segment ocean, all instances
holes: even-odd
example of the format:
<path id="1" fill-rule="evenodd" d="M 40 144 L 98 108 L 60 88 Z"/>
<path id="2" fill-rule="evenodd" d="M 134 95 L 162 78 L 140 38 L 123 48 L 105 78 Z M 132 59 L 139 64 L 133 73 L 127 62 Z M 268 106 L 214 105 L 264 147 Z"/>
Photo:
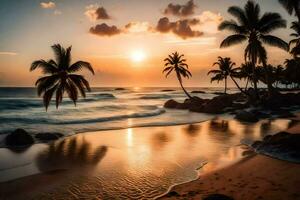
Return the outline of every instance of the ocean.
<path id="1" fill-rule="evenodd" d="M 66 134 L 70 134 L 83 132 L 118 129 L 132 127 L 172 125 L 192 123 L 204 121 L 214 117 L 211 115 L 193 113 L 183 110 L 169 110 L 163 108 L 163 104 L 169 99 L 173 99 L 183 102 L 186 97 L 180 88 L 125 88 L 122 90 L 115 88 L 92 88 L 92 92 L 88 93 L 86 99 L 80 98 L 75 108 L 73 102 L 68 97 L 64 97 L 63 102 L 57 110 L 54 101 L 51 102 L 47 113 L 43 105 L 42 98 L 37 96 L 35 88 L 0 88 L 0 132 L 4 133 L 9 132 L 17 128 L 23 128 L 30 132 L 60 132 Z M 216 92 L 223 92 L 223 88 L 187 88 L 191 91 L 196 90 L 206 91 L 202 94 L 192 94 L 202 98 L 214 98 Z M 236 89 L 229 89 L 229 92 L 236 92 Z"/>

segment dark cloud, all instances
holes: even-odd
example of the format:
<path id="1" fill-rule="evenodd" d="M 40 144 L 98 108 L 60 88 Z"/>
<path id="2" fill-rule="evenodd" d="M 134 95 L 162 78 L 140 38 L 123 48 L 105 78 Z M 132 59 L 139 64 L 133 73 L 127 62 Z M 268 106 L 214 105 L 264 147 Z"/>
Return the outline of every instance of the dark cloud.
<path id="1" fill-rule="evenodd" d="M 111 18 L 108 14 L 105 8 L 104 7 L 101 7 L 97 8 L 96 12 L 95 10 L 96 18 L 97 20 L 102 19 L 111 19 Z"/>
<path id="2" fill-rule="evenodd" d="M 101 23 L 103 24 L 99 24 L 94 27 L 91 27 L 89 31 L 90 33 L 100 36 L 111 36 L 119 34 L 122 32 L 120 29 L 113 25 L 114 26 L 110 26 L 105 23 Z"/>
<path id="3" fill-rule="evenodd" d="M 182 5 L 178 4 L 174 4 L 170 3 L 164 11 L 164 14 L 169 14 L 177 16 L 183 17 L 191 15 L 195 14 L 194 13 L 194 11 L 196 7 L 193 0 L 191 0 L 186 3 L 187 4 Z"/>
<path id="4" fill-rule="evenodd" d="M 193 29 L 190 27 L 196 25 L 200 23 L 200 20 L 196 19 L 189 19 L 179 20 L 174 22 L 170 22 L 170 20 L 166 17 L 159 19 L 158 23 L 156 27 L 156 31 L 163 33 L 167 33 L 171 32 L 184 39 L 195 37 L 199 37 L 199 36 L 203 35 L 203 32 L 195 30 L 191 30 Z"/>

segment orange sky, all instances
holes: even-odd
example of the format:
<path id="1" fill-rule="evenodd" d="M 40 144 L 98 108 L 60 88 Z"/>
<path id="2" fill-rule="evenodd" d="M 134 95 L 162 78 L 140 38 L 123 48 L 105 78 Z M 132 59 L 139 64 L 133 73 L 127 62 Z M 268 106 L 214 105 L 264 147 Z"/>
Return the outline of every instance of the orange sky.
<path id="1" fill-rule="evenodd" d="M 177 80 L 173 77 L 166 79 L 161 72 L 164 66 L 163 59 L 169 54 L 175 51 L 185 54 L 194 78 L 185 81 L 186 86 L 218 86 L 218 84 L 210 85 L 210 79 L 206 75 L 218 56 L 229 56 L 239 65 L 243 59 L 243 51 L 244 45 L 240 45 L 226 49 L 219 49 L 220 41 L 230 33 L 217 31 L 217 26 L 224 19 L 230 18 L 226 11 L 229 6 L 234 5 L 243 6 L 244 1 L 228 0 L 229 1 L 212 0 L 208 2 L 203 0 L 185 1 L 143 1 L 131 0 L 127 2 L 116 0 L 98 2 L 90 0 L 84 1 L 76 0 L 54 1 L 29 1 L 25 3 L 14 1 L 4 0 L 3 6 L 4 14 L 0 21 L 7 29 L 1 30 L 0 41 L 0 86 L 32 86 L 37 78 L 42 74 L 38 71 L 30 74 L 29 69 L 31 62 L 37 59 L 49 59 L 53 57 L 50 46 L 55 43 L 60 43 L 66 47 L 72 45 L 72 51 L 73 61 L 82 60 L 90 62 L 96 71 L 96 76 L 86 75 L 92 86 L 154 86 L 177 86 Z M 196 19 L 200 21 L 195 25 L 191 25 L 193 32 L 188 32 L 184 30 L 176 32 L 170 29 L 167 33 L 157 29 L 160 19 L 167 17 L 170 22 L 188 19 Z M 280 12 L 284 18 L 290 22 L 292 18 L 288 16 L 280 5 L 272 0 L 259 1 L 263 11 L 271 11 Z M 281 64 L 285 58 L 290 57 L 287 53 L 274 48 L 268 48 L 269 62 L 273 64 Z M 187 16 L 182 9 L 179 13 L 173 13 L 169 4 L 184 6 L 188 9 Z M 288 41 L 291 30 L 287 29 L 273 33 Z M 137 62 L 133 57 L 136 52 L 143 55 L 143 59 Z M 109 27 L 102 27 L 93 32 L 89 30 L 104 23 Z M 103 7 L 101 13 L 96 13 L 97 9 Z M 193 1 L 192 8 L 187 7 Z M 116 26 L 116 31 L 110 28 Z M 104 33 L 102 28 L 106 28 Z"/>

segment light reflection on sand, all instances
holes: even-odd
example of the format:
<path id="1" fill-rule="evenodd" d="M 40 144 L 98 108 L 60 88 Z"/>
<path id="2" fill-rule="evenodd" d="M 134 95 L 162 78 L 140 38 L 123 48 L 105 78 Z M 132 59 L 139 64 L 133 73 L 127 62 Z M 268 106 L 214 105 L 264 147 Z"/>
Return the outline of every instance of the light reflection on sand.
<path id="1" fill-rule="evenodd" d="M 145 128 L 133 128 L 121 130 L 105 131 L 80 134 L 53 143 L 46 146 L 35 145 L 23 152 L 15 153 L 5 149 L 0 149 L 1 162 L 0 181 L 4 181 L 17 178 L 9 175 L 12 170 L 22 175 L 22 162 L 31 162 L 31 173 L 36 175 L 7 183 L 0 183 L 0 194 L 17 198 L 17 195 L 26 194 L 30 197 L 48 199 L 52 197 L 66 199 L 71 197 L 92 199 L 96 198 L 113 199 L 150 199 L 163 193 L 173 184 L 189 181 L 197 177 L 196 169 L 204 163 L 209 162 L 200 172 L 206 172 L 231 163 L 242 157 L 245 148 L 239 145 L 241 139 L 257 140 L 269 133 L 275 133 L 288 127 L 289 120 L 264 121 L 254 124 L 242 124 L 233 120 L 225 120 L 215 119 L 207 122 L 189 125 Z M 32 180 L 40 184 L 36 192 L 27 194 L 26 189 L 16 194 L 8 189 L 18 183 L 20 188 Z M 51 182 L 48 177 L 45 181 L 43 174 L 58 172 L 51 175 Z M 12 165 L 21 166 L 13 169 Z M 4 167 L 9 164 L 9 168 Z"/>

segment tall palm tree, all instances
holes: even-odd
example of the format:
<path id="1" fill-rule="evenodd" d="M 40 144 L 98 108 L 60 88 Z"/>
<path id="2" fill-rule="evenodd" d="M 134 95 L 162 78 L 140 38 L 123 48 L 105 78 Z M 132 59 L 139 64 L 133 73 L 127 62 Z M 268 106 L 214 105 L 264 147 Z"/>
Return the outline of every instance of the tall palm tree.
<path id="1" fill-rule="evenodd" d="M 182 79 L 182 77 L 187 78 L 193 77 L 192 76 L 192 75 L 188 69 L 188 65 L 186 63 L 186 59 L 182 58 L 185 56 L 182 54 L 181 55 L 177 52 L 170 54 L 164 61 L 165 61 L 165 69 L 164 67 L 163 73 L 166 73 L 166 78 L 173 70 L 176 74 L 176 75 L 181 87 L 186 95 L 188 96 L 188 98 L 192 99 L 192 98 L 183 86 Z"/>
<path id="2" fill-rule="evenodd" d="M 297 16 L 299 23 L 300 21 L 300 1 L 298 0 L 279 0 L 279 3 L 283 5 L 282 6 L 287 10 L 287 12 L 291 15 L 295 14 Z"/>
<path id="3" fill-rule="evenodd" d="M 224 91 L 225 95 L 227 91 L 227 80 L 228 76 L 230 77 L 239 89 L 243 92 L 244 92 L 239 86 L 235 80 L 234 77 L 238 75 L 238 70 L 240 70 L 240 68 L 234 68 L 235 64 L 234 61 L 233 63 L 229 57 L 225 57 L 225 58 L 219 56 L 218 59 L 219 60 L 212 65 L 214 66 L 218 66 L 219 69 L 215 70 L 211 70 L 208 72 L 208 76 L 210 74 L 214 74 L 214 75 L 211 79 L 212 83 L 214 81 L 218 81 L 225 80 L 225 87 Z"/>
<path id="4" fill-rule="evenodd" d="M 286 21 L 277 13 L 266 13 L 261 16 L 260 6 L 252 1 L 249 0 L 243 8 L 233 6 L 228 9 L 229 14 L 230 14 L 237 19 L 237 21 L 231 20 L 230 21 L 226 20 L 222 22 L 219 26 L 219 30 L 228 30 L 234 33 L 223 40 L 220 46 L 222 48 L 227 47 L 244 42 L 244 41 L 248 41 L 245 51 L 244 56 L 246 61 L 250 61 L 253 66 L 253 81 L 257 99 L 258 98 L 257 81 L 257 77 L 255 72 L 255 68 L 256 64 L 261 63 L 265 66 L 267 65 L 267 54 L 266 50 L 262 44 L 265 44 L 281 48 L 288 51 L 288 44 L 284 41 L 276 36 L 270 35 L 271 32 L 279 28 L 286 28 Z M 268 87 L 271 91 L 272 87 L 269 82 Z"/>
<path id="5" fill-rule="evenodd" d="M 60 44 L 56 44 L 52 46 L 55 56 L 55 60 L 49 59 L 51 60 L 46 61 L 42 59 L 34 61 L 31 65 L 30 72 L 39 68 L 42 69 L 42 73 L 46 75 L 46 76 L 40 78 L 36 81 L 37 91 L 39 96 L 43 96 L 44 105 L 47 110 L 53 95 L 55 92 L 56 98 L 56 109 L 59 105 L 62 102 L 64 93 L 66 92 L 75 105 L 75 107 L 79 92 L 85 98 L 85 90 L 91 91 L 88 81 L 81 75 L 75 74 L 84 68 L 88 70 L 94 75 L 94 71 L 90 63 L 83 61 L 78 61 L 72 64 L 71 63 L 71 46 L 66 49 L 64 49 Z"/>
<path id="6" fill-rule="evenodd" d="M 296 37 L 295 38 L 291 40 L 289 44 L 290 48 L 290 52 L 293 56 L 295 59 L 300 53 L 300 22 L 292 22 L 291 30 L 292 29 L 296 32 L 289 35 L 292 37 Z"/>

